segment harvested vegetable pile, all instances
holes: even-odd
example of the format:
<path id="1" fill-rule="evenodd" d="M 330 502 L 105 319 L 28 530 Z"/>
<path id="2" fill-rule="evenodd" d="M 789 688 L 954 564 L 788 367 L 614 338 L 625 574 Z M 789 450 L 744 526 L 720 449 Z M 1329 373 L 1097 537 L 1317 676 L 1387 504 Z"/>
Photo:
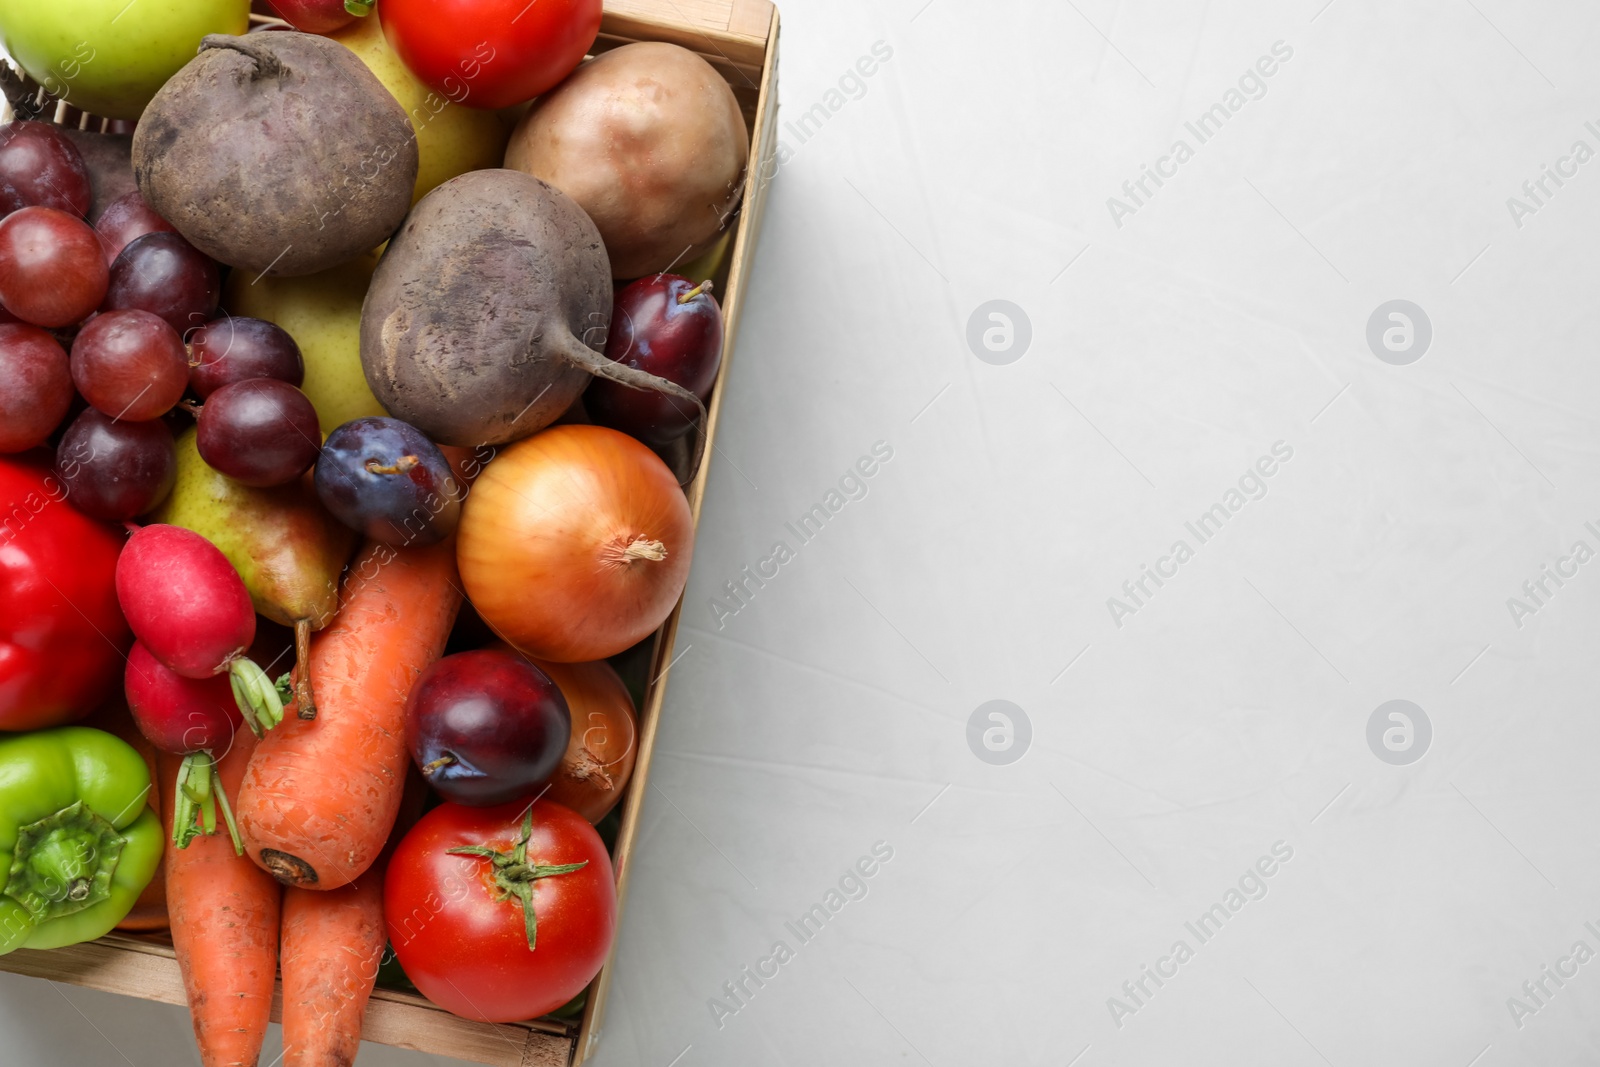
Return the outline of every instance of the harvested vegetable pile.
<path id="1" fill-rule="evenodd" d="M 0 952 L 74 945 L 114 929 L 171 933 L 205 1067 L 257 1064 L 279 980 L 288 1066 L 353 1063 L 369 996 L 397 962 L 424 996 L 467 1018 L 504 1022 L 575 1010 L 611 951 L 618 916 L 613 859 L 597 825 L 628 795 L 649 644 L 682 596 L 693 552 L 693 522 L 679 476 L 698 462 L 725 337 L 712 278 L 723 250 L 749 156 L 749 135 L 731 89 L 702 58 L 674 45 L 635 45 L 583 62 L 599 31 L 599 0 L 527 5 L 484 0 L 470 26 L 442 25 L 422 0 L 381 0 L 375 14 L 341 0 L 280 0 L 289 28 L 247 33 L 245 0 L 26 5 L 0 0 L 0 43 L 37 81 L 125 123 L 107 134 L 20 120 L 0 127 L 0 513 L 0 779 L 13 794 L 1 824 Z M 665 94 L 623 124 L 640 79 L 652 76 Z M 541 100 L 515 124 L 504 108 Z"/>

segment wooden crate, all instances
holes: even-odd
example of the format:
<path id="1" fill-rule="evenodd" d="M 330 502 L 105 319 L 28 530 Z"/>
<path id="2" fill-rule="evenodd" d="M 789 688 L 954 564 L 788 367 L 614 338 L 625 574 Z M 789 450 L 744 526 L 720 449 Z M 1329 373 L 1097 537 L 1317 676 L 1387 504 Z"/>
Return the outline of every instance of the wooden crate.
<path id="1" fill-rule="evenodd" d="M 770 180 L 776 168 L 778 11 L 770 0 L 607 0 L 596 52 L 636 41 L 666 41 L 684 46 L 705 58 L 730 82 L 752 133 L 751 161 L 732 247 L 717 280 L 725 319 L 722 376 L 730 364 Z M 485 1024 L 454 1017 L 416 994 L 376 989 L 364 1019 L 364 1040 L 500 1067 L 567 1067 L 585 1061 L 598 1043 L 616 959 L 613 953 L 592 985 L 581 1022 L 542 1020 L 511 1024 Z M 182 981 L 170 943 L 160 937 L 113 934 L 95 941 L 50 951 L 20 950 L 0 957 L 0 970 L 177 1005 L 186 1003 Z M 683 605 L 681 601 L 657 635 L 651 659 L 650 681 L 640 715 L 636 769 L 622 804 L 622 820 L 614 852 L 619 909 L 625 904 L 633 850 L 647 790 L 653 748 Z M 697 527 L 712 459 L 723 394 L 720 384 L 711 397 L 705 458 L 686 495 Z M 62 106 L 50 117 L 70 125 L 89 127 L 92 119 Z M 280 1019 L 281 988 L 272 1019 Z"/>

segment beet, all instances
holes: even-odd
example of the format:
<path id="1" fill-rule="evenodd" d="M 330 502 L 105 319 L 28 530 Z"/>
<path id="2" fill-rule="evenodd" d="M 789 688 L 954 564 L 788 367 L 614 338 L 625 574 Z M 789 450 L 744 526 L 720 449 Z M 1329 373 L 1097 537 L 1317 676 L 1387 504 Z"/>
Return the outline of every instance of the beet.
<path id="1" fill-rule="evenodd" d="M 447 181 L 422 199 L 391 241 L 374 274 L 362 311 L 360 353 L 369 386 L 388 411 L 443 444 L 470 446 L 520 439 L 556 421 L 578 398 L 594 375 L 631 387 L 667 393 L 699 412 L 702 427 L 705 408 L 693 394 L 666 380 L 606 358 L 603 353 L 612 307 L 611 270 L 598 229 L 571 198 L 543 181 L 515 170 L 473 171 Z"/>
<path id="2" fill-rule="evenodd" d="M 418 164 L 416 139 L 408 116 L 388 90 L 348 48 L 324 37 L 291 31 L 242 36 L 207 35 L 197 55 L 160 89 L 142 116 L 133 139 L 133 165 L 138 187 L 150 207 L 202 252 L 226 265 L 288 277 L 314 273 L 358 257 L 387 239 L 409 210 Z"/>

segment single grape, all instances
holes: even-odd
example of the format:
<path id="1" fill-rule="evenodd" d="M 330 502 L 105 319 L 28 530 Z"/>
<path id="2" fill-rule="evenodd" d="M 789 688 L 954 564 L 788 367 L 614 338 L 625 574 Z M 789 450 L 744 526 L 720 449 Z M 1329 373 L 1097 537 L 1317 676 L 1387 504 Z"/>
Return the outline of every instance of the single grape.
<path id="1" fill-rule="evenodd" d="M 109 278 L 99 238 L 87 224 L 65 212 L 49 207 L 25 207 L 0 220 L 0 304 L 21 320 L 41 327 L 58 328 L 73 325 L 95 311 L 104 296 Z"/>
<path id="2" fill-rule="evenodd" d="M 110 268 L 108 286 L 103 305 L 103 309 L 139 309 L 158 315 L 182 335 L 191 329 L 205 324 L 217 308 L 221 290 L 219 266 L 175 232 L 155 232 L 135 238 L 124 248 Z"/>
<path id="3" fill-rule="evenodd" d="M 304 366 L 299 347 L 288 333 L 274 323 L 252 318 L 230 317 L 210 322 L 193 332 L 189 338 L 190 362 L 189 387 L 203 400 L 223 386 L 255 378 L 277 379 L 298 387 L 304 380 Z"/>
<path id="4" fill-rule="evenodd" d="M 206 399 L 198 417 L 196 447 L 208 466 L 248 486 L 263 487 L 283 484 L 300 476 L 315 463 L 321 444 L 320 426 L 314 406 L 298 388 L 276 379 L 258 378 L 221 386 Z"/>
<path id="5" fill-rule="evenodd" d="M 443 453 L 418 429 L 400 420 L 386 417 L 364 417 L 341 425 L 329 435 L 316 466 L 315 485 L 322 502 L 339 521 L 375 540 L 402 546 L 423 546 L 439 542 L 453 530 L 459 517 L 461 490 Z"/>
<path id="6" fill-rule="evenodd" d="M 176 469 L 175 445 L 169 429 L 159 420 L 136 422 L 115 420 L 92 408 L 87 408 L 70 425 L 57 447 L 56 472 L 66 487 L 68 502 L 91 517 L 111 521 L 127 521 L 152 509 L 163 501 L 174 484 Z"/>
<path id="7" fill-rule="evenodd" d="M 14 121 L 0 127 L 0 217 L 28 206 L 44 206 L 69 212 L 81 218 L 87 215 L 92 203 L 90 176 L 79 151 L 66 134 L 53 124 L 35 121 Z"/>
<path id="8" fill-rule="evenodd" d="M 112 265 L 122 250 L 133 240 L 152 232 L 175 232 L 175 228 L 151 208 L 136 189 L 110 203 L 95 223 L 95 228 L 102 240 L 108 267 Z"/>
<path id="9" fill-rule="evenodd" d="M 174 406 L 182 397 L 188 378 L 187 353 L 177 332 L 158 316 L 142 310 L 114 310 L 100 313 L 80 330 L 72 345 L 70 359 L 72 377 L 78 391 L 90 404 L 116 420 L 138 421 L 155 419 Z"/>
<path id="10" fill-rule="evenodd" d="M 44 442 L 62 421 L 74 396 L 67 355 L 60 345 L 44 330 L 28 325 L 0 324 L 0 454 L 26 451 Z"/>

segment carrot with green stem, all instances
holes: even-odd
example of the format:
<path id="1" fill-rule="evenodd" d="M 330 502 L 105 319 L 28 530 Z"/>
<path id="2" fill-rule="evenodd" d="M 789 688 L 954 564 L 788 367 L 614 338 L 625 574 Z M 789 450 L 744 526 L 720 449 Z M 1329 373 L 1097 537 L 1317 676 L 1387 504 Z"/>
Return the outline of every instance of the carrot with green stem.
<path id="1" fill-rule="evenodd" d="M 202 1067 L 256 1067 L 270 1016 L 276 974 L 281 887 L 267 874 L 237 854 L 226 836 L 199 836 L 184 849 L 168 848 L 165 855 L 166 892 L 174 947 L 184 981 Z M 215 788 L 234 794 L 238 789 L 256 740 L 243 730 L 237 732 L 231 749 L 216 762 Z M 158 757 L 164 791 L 174 792 L 183 758 L 163 753 Z M 169 805 L 163 812 L 169 835 L 172 830 L 173 809 Z"/>

